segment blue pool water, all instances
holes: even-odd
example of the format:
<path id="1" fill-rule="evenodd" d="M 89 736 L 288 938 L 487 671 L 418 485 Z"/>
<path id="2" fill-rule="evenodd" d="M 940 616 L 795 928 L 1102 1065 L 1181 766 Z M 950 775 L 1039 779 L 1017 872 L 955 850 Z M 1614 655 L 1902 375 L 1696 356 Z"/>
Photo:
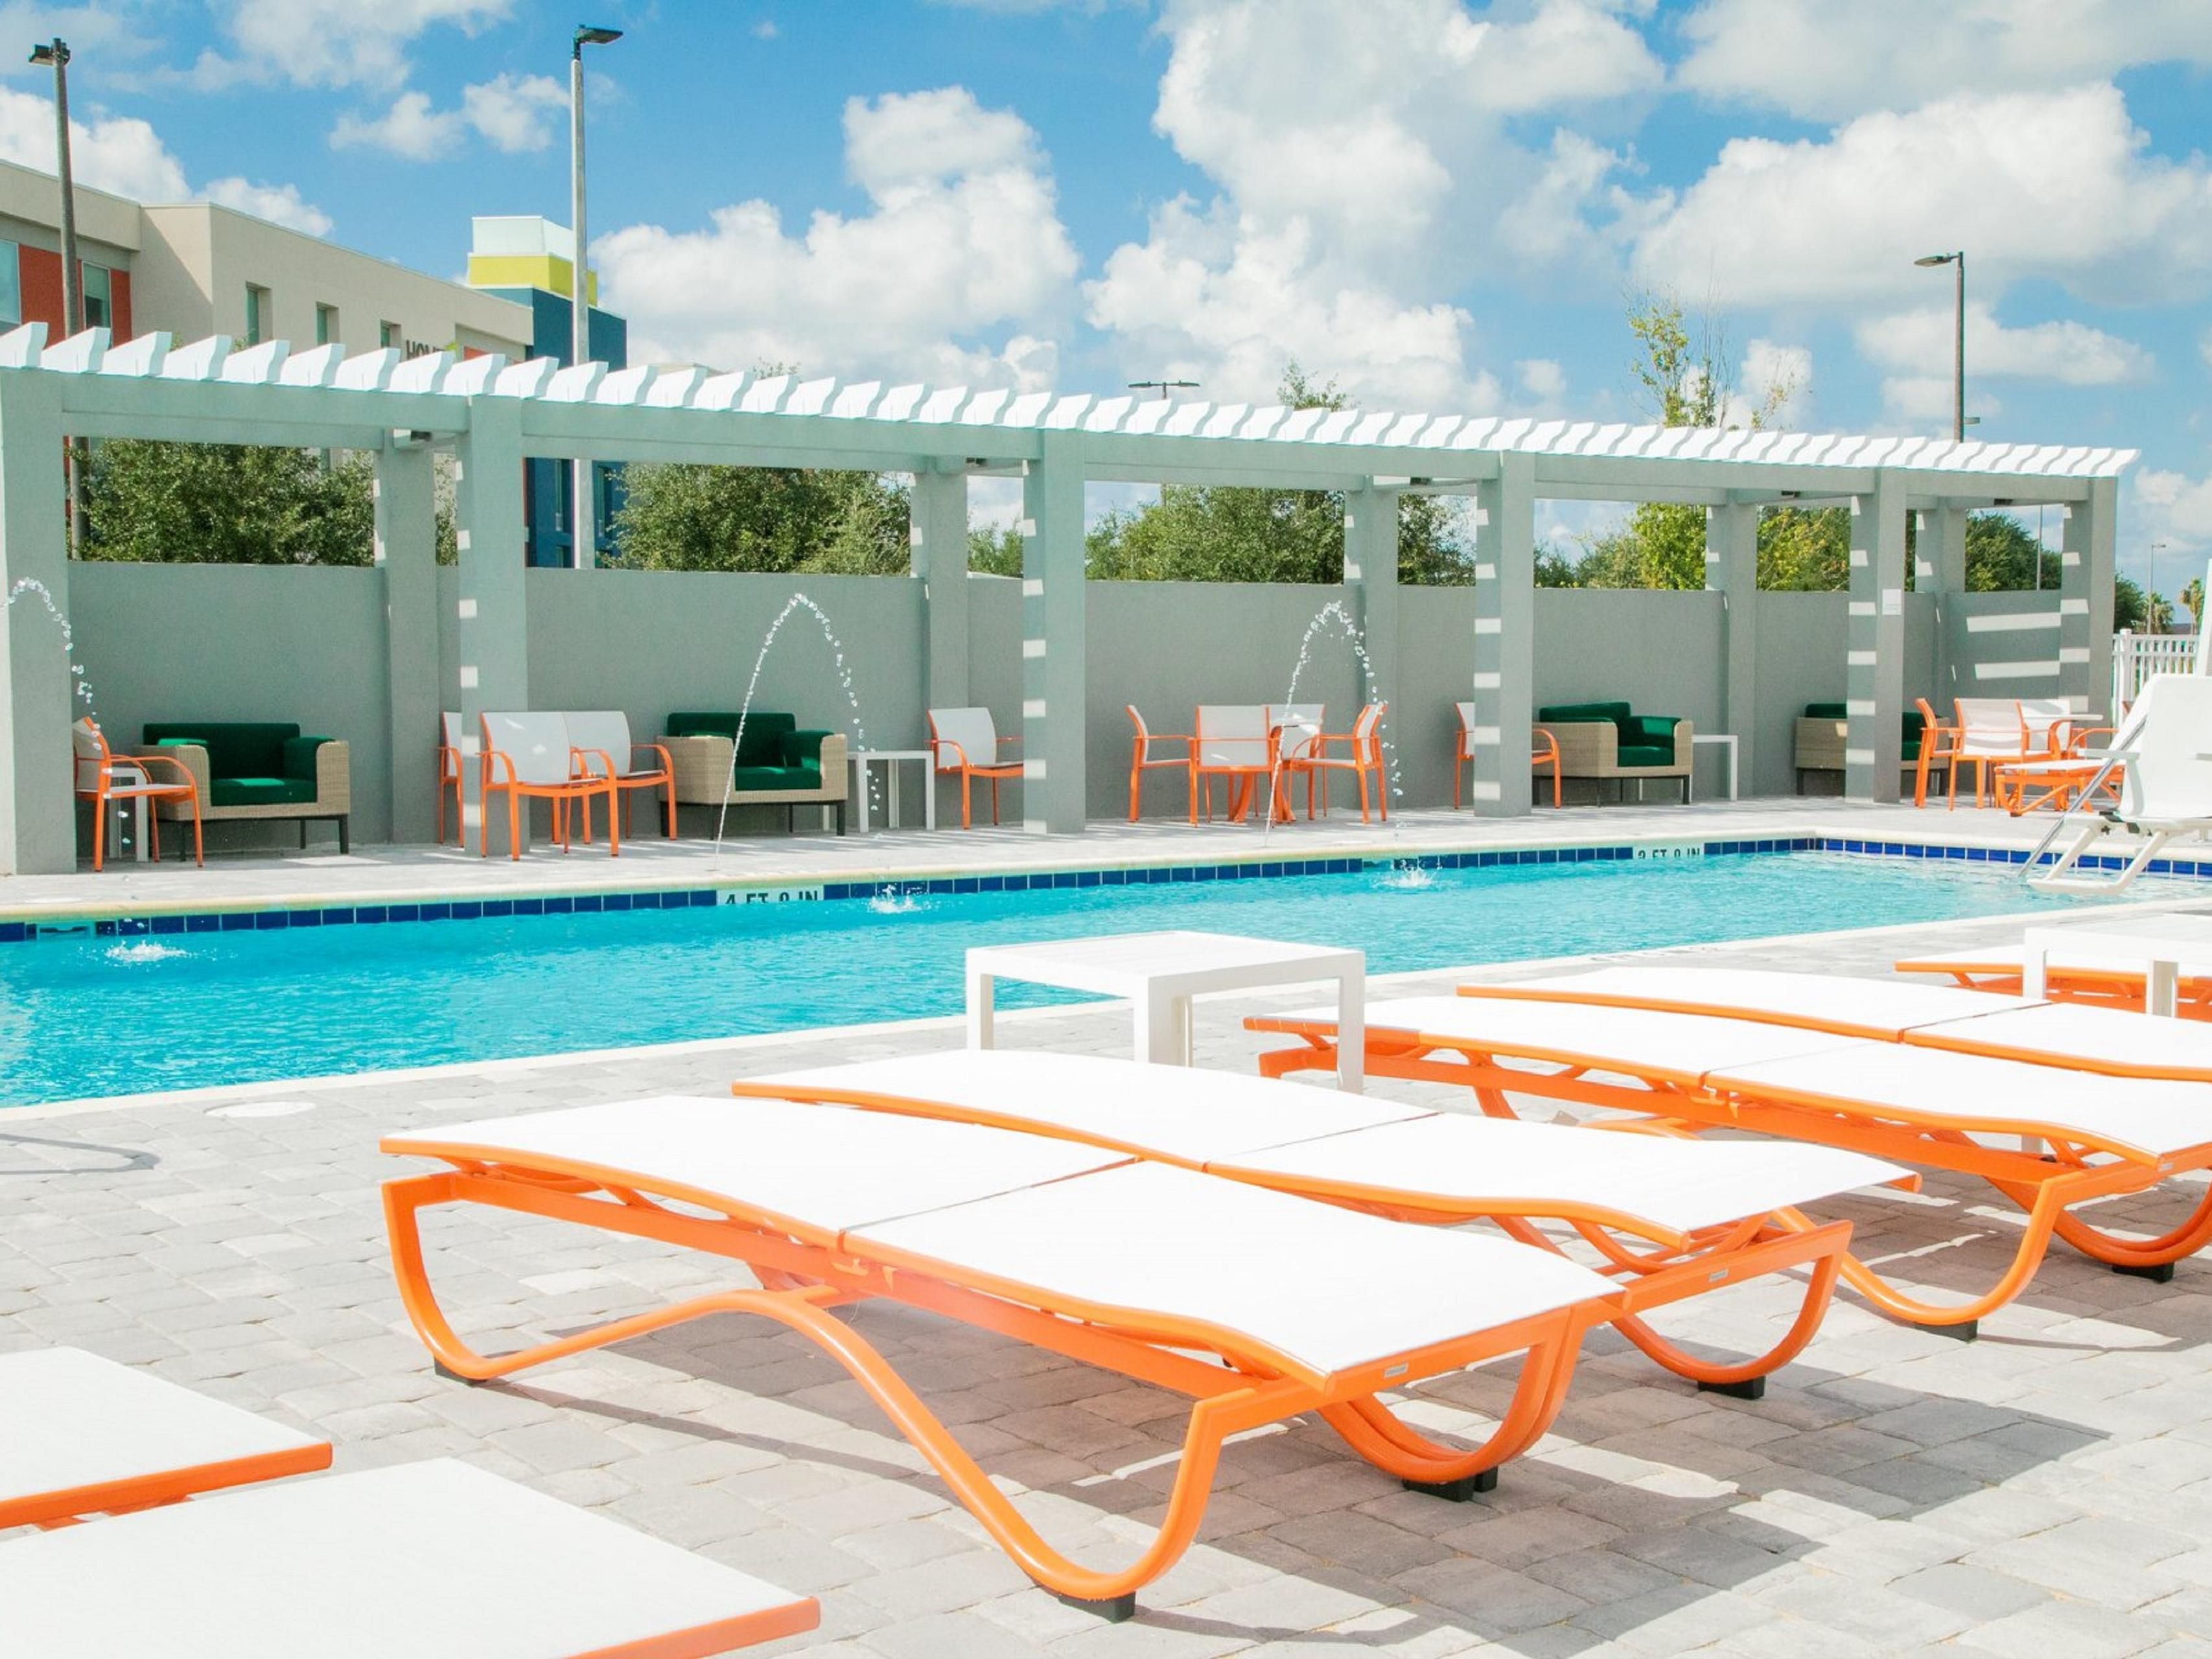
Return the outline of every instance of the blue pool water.
<path id="1" fill-rule="evenodd" d="M 336 1073 L 955 1013 L 962 1006 L 962 953 L 968 945 L 1174 927 L 1363 947 L 1374 973 L 2025 911 L 2061 903 L 2032 895 L 2014 871 L 1981 866 L 1804 853 L 1473 870 L 1367 871 L 1346 875 L 921 897 L 115 939 L 50 939 L 0 948 L 0 1104 Z M 1007 984 L 1002 1006 L 1074 1000 L 1035 988 Z"/>

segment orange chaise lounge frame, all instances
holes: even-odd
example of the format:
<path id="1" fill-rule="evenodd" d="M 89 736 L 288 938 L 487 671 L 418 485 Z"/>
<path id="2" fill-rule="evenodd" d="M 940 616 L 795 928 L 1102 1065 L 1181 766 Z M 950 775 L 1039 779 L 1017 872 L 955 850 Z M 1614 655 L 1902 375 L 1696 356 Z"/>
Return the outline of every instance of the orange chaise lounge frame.
<path id="1" fill-rule="evenodd" d="M 2034 1277 L 2054 1236 L 2117 1271 L 2166 1279 L 2174 1262 L 2212 1243 L 2212 1193 L 2200 1198 L 2179 1225 L 2149 1240 L 2126 1239 L 2099 1230 L 2069 1211 L 2075 1206 L 2154 1188 L 2181 1172 L 2212 1168 L 2212 1118 L 2196 1144 L 2150 1146 L 2075 1130 L 2016 1111 L 1952 1109 L 1923 1103 L 1936 1084 L 1975 1099 L 2007 1100 L 2008 1091 L 2034 1085 L 2087 1091 L 2099 1079 L 2019 1059 L 1844 1034 L 1812 1024 L 1545 995 L 1541 985 L 1466 988 L 1469 994 L 1372 1005 L 1366 1012 L 1367 1074 L 1469 1087 L 1486 1115 L 1517 1117 L 1509 1094 L 1553 1099 L 1634 1113 L 1649 1128 L 1689 1134 L 1719 1127 L 1802 1140 L 1983 1179 L 2027 1213 L 2018 1247 L 1991 1289 L 1957 1304 L 1929 1302 L 1904 1291 L 1855 1255 L 1841 1259 L 1844 1280 L 1883 1313 L 1922 1328 L 1971 1340 L 1981 1319 L 2016 1298 Z M 1259 1068 L 1268 1077 L 1336 1066 L 1334 1020 L 1320 1014 L 1248 1018 L 1248 1029 L 1299 1037 L 1303 1045 L 1262 1054 Z M 1856 1060 L 1881 1066 L 1899 1055 L 1896 1066 L 1921 1075 L 1911 1100 L 1853 1093 L 1842 1074 Z M 1685 1050 L 1724 1043 L 1759 1045 L 1763 1030 L 1769 1052 L 1737 1063 L 1686 1063 Z M 2196 1085 L 2136 1079 L 2106 1079 L 2118 1091 L 2187 1089 Z M 1630 1035 L 1601 1037 L 1597 1016 L 1609 1009 L 1624 1019 Z M 1786 1084 L 1759 1076 L 1776 1067 L 1799 1074 Z M 2016 1146 L 1986 1144 L 1990 1137 L 2017 1138 Z"/>
<path id="2" fill-rule="evenodd" d="M 712 1315 L 755 1314 L 806 1337 L 845 1367 L 1024 1572 L 1055 1595 L 1114 1620 L 1133 1613 L 1135 1592 L 1177 1560 L 1195 1535 L 1224 1441 L 1302 1413 L 1316 1413 L 1364 1458 L 1415 1488 L 1462 1500 L 1492 1486 L 1496 1466 L 1532 1446 L 1558 1415 L 1585 1331 L 1614 1312 L 1613 1286 L 1585 1268 L 1506 1242 L 1396 1224 L 1036 1135 L 777 1100 L 731 1100 L 629 1102 L 387 1136 L 382 1150 L 441 1160 L 450 1168 L 386 1183 L 384 1209 L 399 1294 L 416 1329 L 445 1373 L 480 1381 Z M 1127 1567 L 1086 1569 L 1052 1548 L 864 1335 L 830 1310 L 872 1298 L 898 1301 L 1193 1398 L 1177 1477 L 1156 1536 Z M 1206 1262 L 1188 1261 L 1176 1224 L 1243 1237 L 1243 1267 L 1290 1243 L 1303 1269 L 1345 1260 L 1347 1226 L 1361 1251 L 1428 1267 L 1396 1287 L 1409 1293 L 1440 1272 L 1524 1312 L 1477 1329 L 1431 1298 L 1388 1306 L 1392 1328 L 1451 1333 L 1322 1373 L 1285 1349 L 1205 1316 L 1098 1301 L 1000 1271 L 951 1267 L 943 1253 L 888 1242 L 942 1221 L 972 1229 L 994 1203 L 1014 1202 L 1025 1253 L 1083 1205 L 1098 1181 L 1176 1200 L 1136 1214 L 1178 1279 L 1216 1284 Z M 747 1264 L 761 1287 L 709 1294 L 495 1357 L 477 1352 L 455 1331 L 431 1291 L 416 1218 L 425 1206 L 470 1202 L 702 1250 Z M 1486 1443 L 1469 1450 L 1435 1443 L 1399 1419 L 1377 1395 L 1516 1352 L 1525 1354 L 1511 1401 Z M 716 1190 L 705 1170 L 736 1170 L 756 1183 L 809 1158 L 802 1185 L 837 1194 L 827 1208 L 888 1202 L 884 1223 L 829 1224 Z M 643 1133 L 679 1174 L 651 1172 L 556 1148 Z M 1384 1307 L 1363 1284 L 1356 1300 L 1362 1316 Z"/>
<path id="3" fill-rule="evenodd" d="M 1399 1220 L 1446 1227 L 1485 1220 L 1522 1243 L 1565 1255 L 1540 1223 L 1565 1222 L 1600 1255 L 1602 1272 L 1622 1286 L 1619 1314 L 1608 1322 L 1657 1364 L 1706 1390 L 1754 1400 L 1764 1397 L 1765 1376 L 1798 1356 L 1816 1333 L 1831 1300 L 1851 1229 L 1848 1221 L 1814 1225 L 1793 1210 L 1759 1213 L 1685 1232 L 1665 1227 L 1609 1200 L 1527 1197 L 1493 1168 L 1482 1191 L 1451 1189 L 1454 1174 L 1433 1163 L 1421 1186 L 1361 1177 L 1270 1166 L 1267 1149 L 1198 1154 L 1226 1115 L 1269 1126 L 1261 1134 L 1299 1149 L 1374 1126 L 1385 1131 L 1439 1115 L 1470 1129 L 1463 1117 L 1300 1091 L 1286 1094 L 1273 1082 L 1170 1067 L 1139 1070 L 1139 1061 L 1040 1051 L 963 1050 L 906 1059 L 830 1066 L 733 1083 L 732 1094 L 812 1100 L 1053 1135 Z M 1768 1274 L 1802 1271 L 1807 1283 L 1798 1311 L 1781 1338 L 1760 1355 L 1736 1362 L 1696 1356 L 1657 1334 L 1642 1315 Z M 1136 1097 L 1200 1133 L 1176 1146 L 1127 1109 L 1111 1114 L 1086 1110 L 1086 1099 L 1118 1095 L 1124 1108 Z M 1566 1146 L 1598 1130 L 1530 1124 L 1516 1127 Z M 1904 1171 L 1871 1164 L 1863 1173 L 1869 1185 Z M 1462 1149 L 1483 1161 L 1488 1149 L 1474 1144 Z"/>

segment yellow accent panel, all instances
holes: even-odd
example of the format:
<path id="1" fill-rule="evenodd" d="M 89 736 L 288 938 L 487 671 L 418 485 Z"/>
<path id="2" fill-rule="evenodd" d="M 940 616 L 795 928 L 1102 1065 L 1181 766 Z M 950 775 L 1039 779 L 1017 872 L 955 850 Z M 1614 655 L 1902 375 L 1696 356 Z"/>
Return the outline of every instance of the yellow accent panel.
<path id="1" fill-rule="evenodd" d="M 571 261 L 553 255 L 483 255 L 472 253 L 468 259 L 467 283 L 473 289 L 529 288 L 569 298 L 573 294 Z M 587 301 L 595 306 L 599 301 L 597 271 L 587 272 Z"/>

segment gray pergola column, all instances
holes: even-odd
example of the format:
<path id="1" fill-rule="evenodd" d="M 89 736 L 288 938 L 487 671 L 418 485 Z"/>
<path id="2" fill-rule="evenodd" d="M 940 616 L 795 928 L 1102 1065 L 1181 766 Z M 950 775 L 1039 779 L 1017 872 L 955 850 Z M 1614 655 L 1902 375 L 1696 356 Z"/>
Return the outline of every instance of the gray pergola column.
<path id="1" fill-rule="evenodd" d="M 1471 804 L 1480 817 L 1526 816 L 1531 806 L 1530 728 L 1533 714 L 1534 520 L 1534 461 L 1526 454 L 1500 454 L 1498 477 L 1479 483 L 1475 495 L 1483 518 L 1479 532 L 1474 649 L 1473 698 L 1475 713 Z"/>
<path id="2" fill-rule="evenodd" d="M 2112 671 L 2117 479 L 2090 479 L 2087 497 L 2068 507 L 2063 531 L 2059 641 L 2060 684 L 2065 694 L 2086 696 L 2088 708 L 2112 716 L 2118 712 L 2109 708 Z"/>
<path id="3" fill-rule="evenodd" d="M 1735 735 L 1739 781 L 1756 794 L 1757 697 L 1756 693 L 1758 585 L 1757 542 L 1759 510 L 1754 504 L 1731 503 L 1708 510 L 1706 532 L 1706 588 L 1722 594 L 1724 662 L 1722 705 L 1723 730 Z"/>
<path id="4" fill-rule="evenodd" d="M 390 759 L 391 841 L 424 843 L 432 840 L 435 827 L 434 774 L 423 760 L 425 747 L 440 731 L 441 695 L 433 452 L 426 444 L 392 442 L 376 453 L 374 483 L 374 559 L 384 578 Z"/>
<path id="5" fill-rule="evenodd" d="M 1364 701 L 1389 701 L 1402 694 L 1399 681 L 1398 497 L 1395 491 L 1377 489 L 1370 485 L 1346 492 L 1345 574 L 1371 678 L 1361 690 Z M 1395 760 L 1393 729 L 1406 729 L 1395 707 L 1384 717 L 1382 737 Z M 1389 767 L 1389 775 L 1397 776 L 1398 766 Z"/>
<path id="6" fill-rule="evenodd" d="M 957 462 L 939 462 L 939 469 L 916 472 L 910 517 L 910 573 L 923 583 L 923 690 L 927 708 L 964 707 L 969 702 L 969 610 L 966 578 L 969 556 L 969 481 L 963 467 Z"/>
<path id="7" fill-rule="evenodd" d="M 63 628 L 34 591 L 17 591 L 25 581 L 41 585 L 62 618 L 70 617 L 61 392 L 58 377 L 32 373 L 0 373 L 0 595 L 9 605 L 0 638 L 0 727 L 8 740 L 0 749 L 0 873 L 66 874 L 76 866 L 76 806 L 67 782 L 71 775 L 71 725 L 86 710 L 74 701 L 72 658 L 65 649 Z"/>
<path id="8" fill-rule="evenodd" d="M 1041 434 L 1040 455 L 1030 464 L 1024 484 L 1023 626 L 1023 811 L 1025 828 L 1032 833 L 1078 834 L 1085 826 L 1086 775 L 1085 562 L 1081 436 L 1069 431 Z"/>
<path id="9" fill-rule="evenodd" d="M 1875 490 L 1852 500 L 1847 672 L 1848 733 L 1845 755 L 1845 796 L 1853 799 L 1894 803 L 1899 797 L 1903 696 L 1905 551 L 1907 499 L 1904 479 L 1893 470 L 1877 469 Z"/>
<path id="10" fill-rule="evenodd" d="M 484 711 L 528 709 L 527 622 L 524 543 L 524 475 L 520 404 L 512 399 L 483 397 L 469 398 L 469 423 L 457 442 L 458 655 L 464 761 L 464 827 L 473 835 L 483 814 L 476 761 L 481 743 L 481 716 Z"/>
<path id="11" fill-rule="evenodd" d="M 1953 716 L 1953 701 L 1965 688 L 1960 684 L 1960 666 L 1953 649 L 1953 633 L 1959 597 L 1966 592 L 1966 535 L 1969 514 L 1964 507 L 1945 505 L 1923 511 L 1920 518 L 1914 573 L 1917 591 L 1934 595 L 1939 684 L 1929 688 L 1930 703 L 1940 720 L 1948 721 Z"/>

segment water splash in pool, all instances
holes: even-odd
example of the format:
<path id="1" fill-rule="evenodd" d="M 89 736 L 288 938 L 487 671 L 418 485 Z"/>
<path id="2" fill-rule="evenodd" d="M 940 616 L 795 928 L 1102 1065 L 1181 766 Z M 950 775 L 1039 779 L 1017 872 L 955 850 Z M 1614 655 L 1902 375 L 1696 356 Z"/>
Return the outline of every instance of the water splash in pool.
<path id="1" fill-rule="evenodd" d="M 886 885 L 866 901 L 867 908 L 873 914 L 887 915 L 918 914 L 927 908 L 920 895 L 911 890 L 902 890 L 895 886 Z"/>
<path id="2" fill-rule="evenodd" d="M 726 778 L 717 826 L 714 849 L 717 869 L 720 865 L 735 766 L 750 707 L 764 665 L 787 618 L 802 607 L 813 616 L 833 656 L 835 669 L 852 710 L 851 721 L 856 747 L 866 750 L 867 744 L 857 691 L 840 641 L 823 609 L 804 592 L 795 591 L 773 619 L 764 635 L 742 701 L 732 758 L 732 775 Z M 870 797 L 871 806 L 881 805 L 873 793 Z M 868 769 L 869 785 L 872 788 L 873 769 Z"/>
<path id="3" fill-rule="evenodd" d="M 1387 890 L 1415 891 L 1434 888 L 1438 884 L 1433 870 L 1415 865 L 1401 865 L 1377 878 L 1375 886 Z"/>
<path id="4" fill-rule="evenodd" d="M 1343 599 L 1332 600 L 1316 613 L 1305 629 L 1284 702 L 1285 707 L 1295 706 L 1299 682 L 1309 664 L 1315 638 L 1332 617 L 1338 623 L 1341 635 L 1351 646 L 1359 666 L 1364 702 L 1384 702 L 1361 629 L 1352 620 Z M 1401 799 L 1395 750 L 1385 724 L 1380 739 L 1384 770 L 1383 787 L 1392 800 Z M 1282 761 L 1279 750 L 1269 778 L 1269 799 L 1273 800 Z M 1263 830 L 1263 841 L 1272 830 L 1273 814 L 1271 808 Z"/>
<path id="5" fill-rule="evenodd" d="M 121 964 L 143 964 L 187 958 L 192 953 L 182 948 L 150 940 L 135 940 L 112 945 L 104 954 L 106 960 Z"/>

